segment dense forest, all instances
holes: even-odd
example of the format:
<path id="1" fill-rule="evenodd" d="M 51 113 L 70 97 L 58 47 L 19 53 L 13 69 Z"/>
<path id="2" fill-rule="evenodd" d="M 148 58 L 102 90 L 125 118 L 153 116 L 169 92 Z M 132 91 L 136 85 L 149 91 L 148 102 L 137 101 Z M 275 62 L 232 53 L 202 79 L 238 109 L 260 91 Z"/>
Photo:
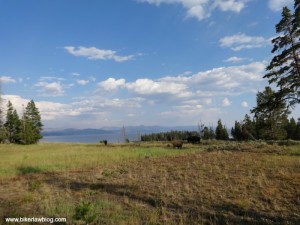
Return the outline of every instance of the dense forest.
<path id="1" fill-rule="evenodd" d="M 230 132 L 231 136 L 229 134 L 229 130 L 223 125 L 221 120 L 218 121 L 218 126 L 214 129 L 213 127 L 209 127 L 202 125 L 203 128 L 198 131 L 174 131 L 146 134 L 141 136 L 141 141 L 161 141 L 184 140 L 188 140 L 188 137 L 197 136 L 201 138 L 201 140 L 232 140 L 239 141 L 262 140 L 300 140 L 300 118 L 298 118 L 297 123 L 294 118 L 288 119 L 287 118 L 281 126 L 274 130 L 274 135 L 261 120 L 253 119 L 248 115 L 245 115 L 245 118 L 241 122 L 235 121 L 235 125 L 231 128 Z"/>

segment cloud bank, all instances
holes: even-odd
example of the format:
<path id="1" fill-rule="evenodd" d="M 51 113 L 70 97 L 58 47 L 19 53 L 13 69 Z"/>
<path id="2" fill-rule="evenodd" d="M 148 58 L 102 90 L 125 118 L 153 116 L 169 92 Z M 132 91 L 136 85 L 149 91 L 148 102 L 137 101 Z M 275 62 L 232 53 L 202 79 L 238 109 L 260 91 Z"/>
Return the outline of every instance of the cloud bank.
<path id="1" fill-rule="evenodd" d="M 9 76 L 0 76 L 0 83 L 15 83 L 16 81 L 16 80 Z"/>
<path id="2" fill-rule="evenodd" d="M 225 48 L 229 48 L 234 51 L 239 51 L 245 49 L 259 48 L 264 47 L 270 44 L 271 43 L 270 39 L 267 39 L 263 37 L 259 36 L 249 36 L 243 33 L 239 33 L 234 35 L 228 36 L 226 36 L 219 40 L 220 46 Z"/>
<path id="3" fill-rule="evenodd" d="M 113 60 L 117 62 L 122 62 L 126 61 L 131 60 L 134 58 L 134 55 L 121 56 L 116 53 L 118 52 L 111 50 L 99 49 L 95 47 L 85 47 L 81 46 L 77 47 L 71 46 L 67 46 L 63 48 L 69 53 L 75 56 L 79 57 L 83 57 L 87 58 L 91 60 Z"/>
<path id="4" fill-rule="evenodd" d="M 196 18 L 199 21 L 209 17 L 214 10 L 218 9 L 222 11 L 231 11 L 237 13 L 241 11 L 246 5 L 247 0 L 136 0 L 139 2 L 145 2 L 151 4 L 157 5 L 158 6 L 161 4 L 179 4 L 183 6 L 185 8 L 187 16 L 188 17 Z"/>
<path id="5" fill-rule="evenodd" d="M 240 110 L 249 107 L 248 102 L 241 102 L 239 96 L 245 94 L 254 94 L 265 86 L 264 81 L 262 77 L 265 72 L 266 62 L 253 62 L 248 64 L 235 66 L 221 67 L 195 73 L 189 72 L 185 72 L 179 75 L 175 75 L 163 76 L 157 79 L 141 78 L 130 80 L 123 78 L 118 78 L 110 77 L 95 84 L 89 83 L 90 87 L 94 86 L 94 90 L 91 90 L 90 94 L 73 98 L 67 102 L 61 103 L 54 101 L 35 101 L 42 115 L 42 119 L 46 124 L 47 127 L 68 127 L 66 126 L 79 127 L 119 126 L 125 123 L 133 125 L 145 124 L 161 124 L 166 125 L 175 121 L 179 123 L 190 124 L 200 118 L 206 121 L 213 121 L 217 118 L 221 118 L 224 113 L 233 106 L 240 105 Z M 77 86 L 68 84 L 68 81 L 58 77 L 41 77 L 34 87 L 38 87 L 37 92 L 44 96 L 53 97 L 68 95 L 68 90 Z M 3 97 L 6 101 L 11 100 L 14 106 L 18 107 L 18 112 L 22 112 L 20 107 L 27 104 L 28 100 L 16 95 L 4 95 Z M 80 85 L 87 84 L 88 80 L 84 80 L 74 79 Z"/>

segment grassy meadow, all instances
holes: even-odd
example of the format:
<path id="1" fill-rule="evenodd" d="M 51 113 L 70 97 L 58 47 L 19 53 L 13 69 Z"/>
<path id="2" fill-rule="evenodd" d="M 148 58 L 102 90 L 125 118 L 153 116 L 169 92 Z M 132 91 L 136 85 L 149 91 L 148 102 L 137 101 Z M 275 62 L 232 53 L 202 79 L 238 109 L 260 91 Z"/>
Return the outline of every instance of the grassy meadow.
<path id="1" fill-rule="evenodd" d="M 198 145 L 185 144 L 182 150 L 168 148 L 166 143 L 145 143 L 111 144 L 107 146 L 99 144 L 76 144 L 42 143 L 27 146 L 17 145 L 0 145 L 0 218 L 7 217 L 67 217 L 67 224 L 109 224 L 113 225 L 124 224 L 132 225 L 147 224 L 213 224 L 300 224 L 300 145 L 282 146 L 275 144 L 271 145 L 261 142 L 240 143 L 228 142 L 208 142 Z M 5 223 L 3 219 L 0 223 Z"/>

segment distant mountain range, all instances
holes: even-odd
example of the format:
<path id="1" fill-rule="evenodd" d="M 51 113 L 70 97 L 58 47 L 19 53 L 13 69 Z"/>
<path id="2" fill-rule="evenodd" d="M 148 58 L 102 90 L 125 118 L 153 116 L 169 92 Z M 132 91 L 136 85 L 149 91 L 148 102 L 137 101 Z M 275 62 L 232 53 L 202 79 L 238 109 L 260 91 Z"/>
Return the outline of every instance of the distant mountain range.
<path id="1" fill-rule="evenodd" d="M 122 133 L 122 127 L 102 127 L 104 128 L 97 129 L 93 129 L 89 128 L 85 129 L 72 129 L 74 128 L 66 129 L 46 129 L 42 132 L 43 136 L 57 136 L 78 135 L 82 135 L 103 134 L 115 134 Z M 143 134 L 156 133 L 169 131 L 174 130 L 181 130 L 196 131 L 198 130 L 197 126 L 176 126 L 172 127 L 154 126 L 146 126 L 140 125 L 142 126 L 131 126 L 125 127 L 125 132 L 129 134 Z"/>

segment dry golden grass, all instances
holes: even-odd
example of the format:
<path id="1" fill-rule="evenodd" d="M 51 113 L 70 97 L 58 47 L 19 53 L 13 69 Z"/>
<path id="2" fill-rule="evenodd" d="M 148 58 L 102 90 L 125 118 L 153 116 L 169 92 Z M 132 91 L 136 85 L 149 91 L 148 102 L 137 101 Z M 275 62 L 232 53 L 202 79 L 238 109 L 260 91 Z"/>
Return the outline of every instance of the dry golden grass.
<path id="1" fill-rule="evenodd" d="M 56 172 L 32 173 L 1 179 L 0 184 L 0 216 L 39 216 L 68 217 L 68 224 L 130 224 L 279 224 L 300 224 L 300 156 L 289 155 L 286 149 L 276 148 L 274 152 L 269 150 L 275 147 L 266 146 L 260 147 L 253 151 L 231 151 L 217 150 L 201 151 L 201 147 L 193 146 L 194 150 L 184 154 L 155 157 L 141 157 L 137 160 L 112 161 L 107 164 L 98 164 L 84 170 L 71 170 L 67 169 Z M 86 213 L 80 216 L 78 212 L 82 209 L 86 209 Z M 138 146 L 146 150 L 150 146 Z"/>

